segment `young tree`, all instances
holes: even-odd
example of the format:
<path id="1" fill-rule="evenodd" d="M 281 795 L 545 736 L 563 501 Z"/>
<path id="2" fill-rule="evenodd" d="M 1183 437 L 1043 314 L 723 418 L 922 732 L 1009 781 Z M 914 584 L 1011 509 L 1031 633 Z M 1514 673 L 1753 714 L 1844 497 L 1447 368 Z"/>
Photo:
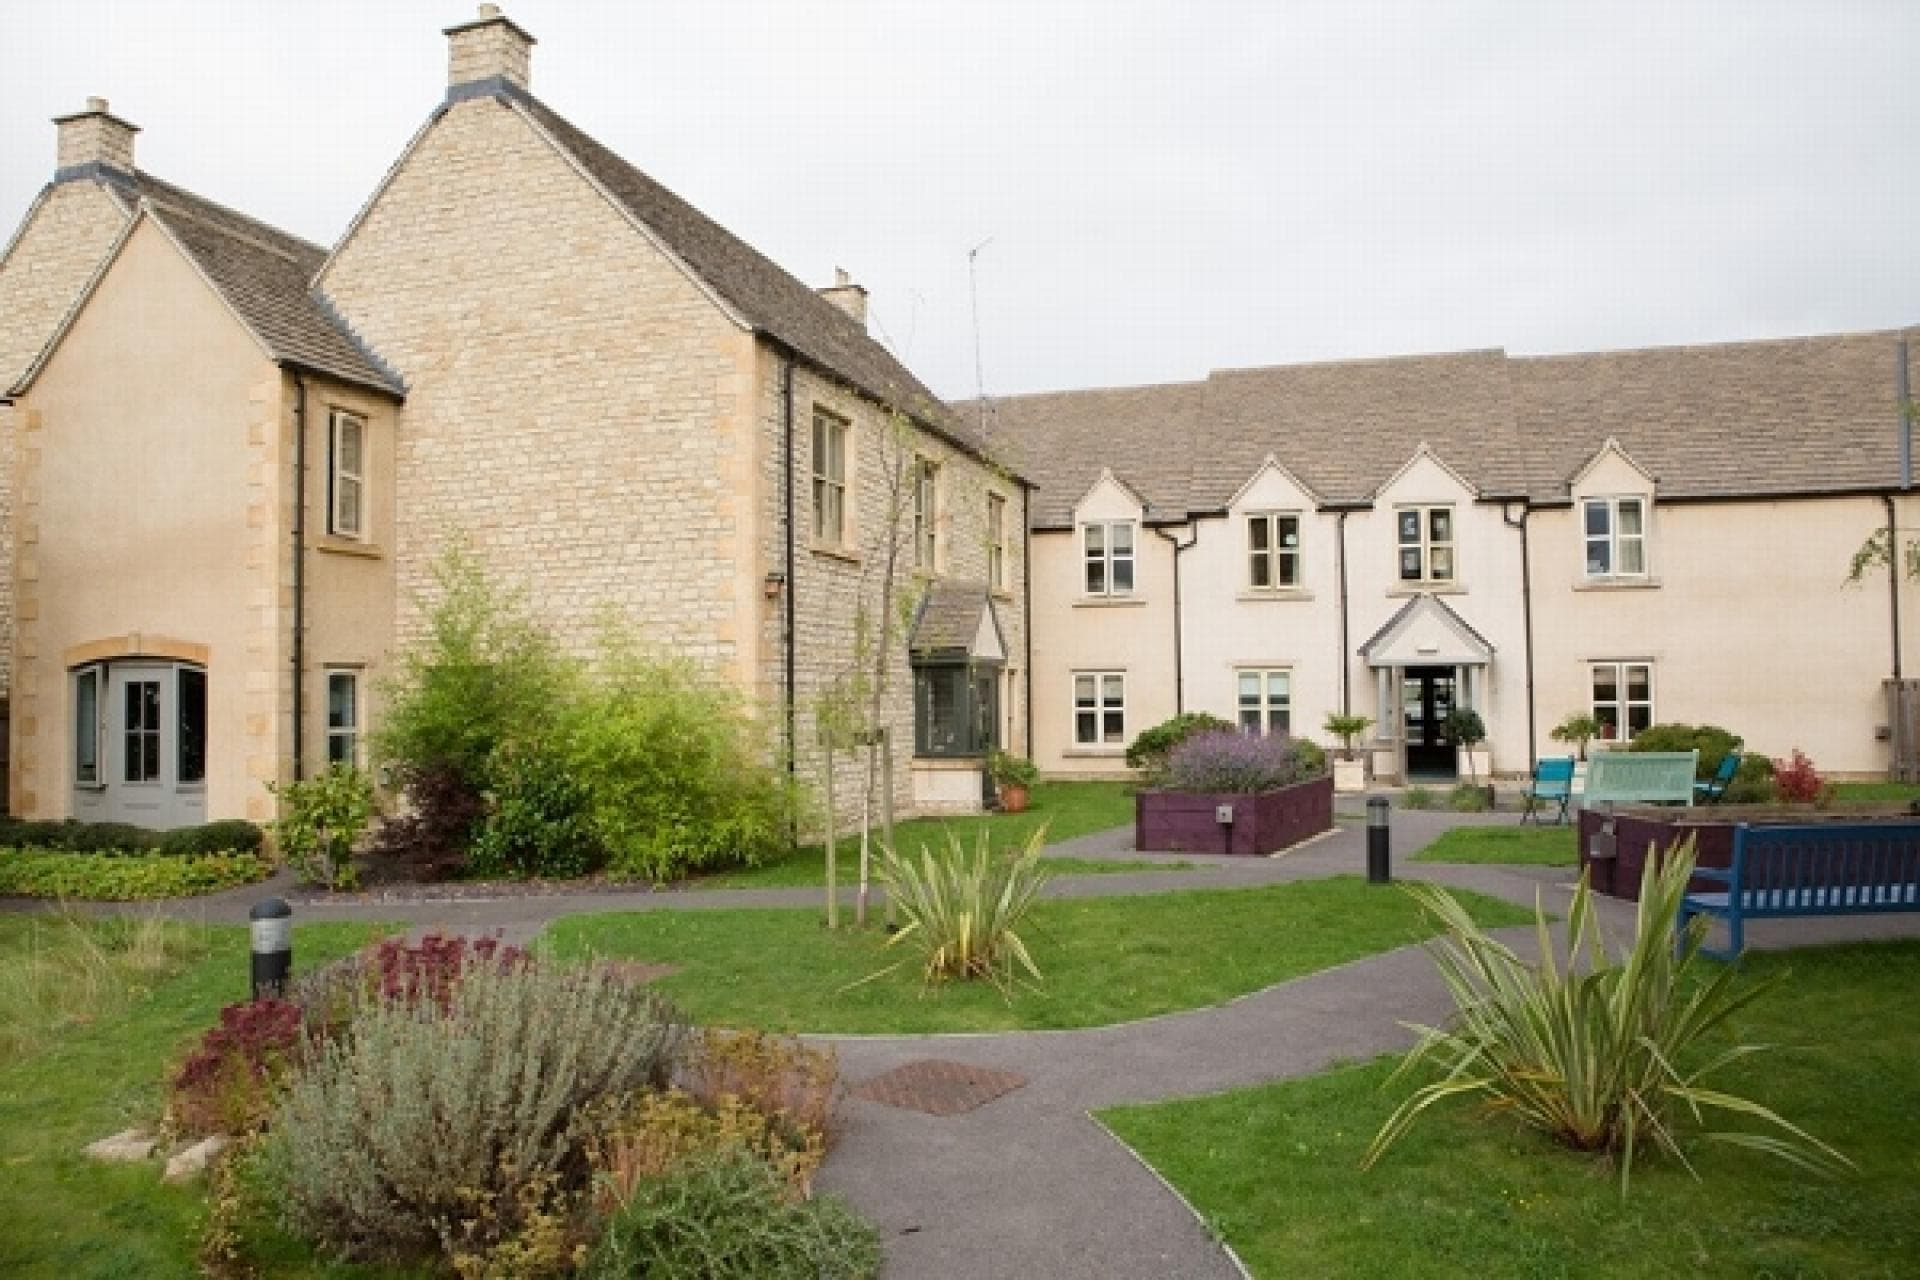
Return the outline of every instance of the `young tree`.
<path id="1" fill-rule="evenodd" d="M 1859 584 L 1870 570 L 1883 567 L 1894 568 L 1910 579 L 1920 581 L 1920 530 L 1897 528 L 1889 518 L 1891 523 L 1874 531 L 1851 558 L 1848 576 L 1849 584 Z M 1909 400 L 1901 409 L 1910 424 L 1920 425 L 1920 403 Z"/>

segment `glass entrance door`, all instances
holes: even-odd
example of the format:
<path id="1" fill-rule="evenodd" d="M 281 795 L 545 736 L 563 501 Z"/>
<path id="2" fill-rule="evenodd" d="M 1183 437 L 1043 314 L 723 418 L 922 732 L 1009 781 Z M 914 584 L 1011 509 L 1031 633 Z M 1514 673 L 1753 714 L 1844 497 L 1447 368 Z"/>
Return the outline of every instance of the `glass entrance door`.
<path id="1" fill-rule="evenodd" d="M 1408 667 L 1403 670 L 1402 696 L 1408 780 L 1422 778 L 1451 780 L 1457 776 L 1457 758 L 1454 741 L 1447 732 L 1445 722 L 1455 705 L 1455 669 L 1451 667 Z"/>

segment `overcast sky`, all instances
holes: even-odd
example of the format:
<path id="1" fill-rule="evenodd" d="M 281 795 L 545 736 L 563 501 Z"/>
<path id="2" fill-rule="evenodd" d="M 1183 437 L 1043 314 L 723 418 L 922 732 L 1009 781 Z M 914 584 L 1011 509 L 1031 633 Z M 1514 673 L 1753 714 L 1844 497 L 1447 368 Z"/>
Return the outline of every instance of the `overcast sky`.
<path id="1" fill-rule="evenodd" d="M 980 356 L 988 393 L 1193 379 L 1213 368 L 1491 346 L 1537 352 L 1740 339 L 1920 323 L 1920 3 L 1334 3 L 786 2 L 505 0 L 504 11 L 535 35 L 534 93 L 811 285 L 843 266 L 870 289 L 876 331 L 943 396 L 972 396 L 976 370 L 967 255 L 976 245 Z M 53 117 L 98 94 L 138 126 L 140 167 L 324 244 L 332 244 L 445 89 L 444 26 L 473 17 L 473 3 L 412 0 L 6 0 L 0 14 L 0 219 L 14 226 L 53 170 Z"/>

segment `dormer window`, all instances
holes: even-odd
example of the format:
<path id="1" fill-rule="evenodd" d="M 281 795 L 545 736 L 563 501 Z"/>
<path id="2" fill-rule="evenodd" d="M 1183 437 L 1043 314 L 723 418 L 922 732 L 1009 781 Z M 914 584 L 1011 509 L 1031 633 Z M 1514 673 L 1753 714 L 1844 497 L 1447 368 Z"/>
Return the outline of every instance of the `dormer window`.
<path id="1" fill-rule="evenodd" d="M 1625 497 L 1599 497 L 1584 499 L 1583 506 L 1584 551 L 1585 574 L 1589 578 L 1643 577 L 1647 574 L 1645 498 L 1637 496 Z"/>
<path id="2" fill-rule="evenodd" d="M 1402 583 L 1452 583 L 1456 580 L 1454 510 L 1451 505 L 1402 506 L 1396 510 L 1397 529 L 1398 577 Z"/>
<path id="3" fill-rule="evenodd" d="M 1101 522 L 1082 525 L 1085 591 L 1088 596 L 1127 596 L 1133 593 L 1135 581 L 1135 526 L 1130 522 Z"/>
<path id="4" fill-rule="evenodd" d="M 1267 512 L 1250 514 L 1247 519 L 1247 540 L 1249 563 L 1249 586 L 1256 590 L 1280 590 L 1296 588 L 1300 585 L 1300 553 L 1301 519 L 1298 512 Z"/>

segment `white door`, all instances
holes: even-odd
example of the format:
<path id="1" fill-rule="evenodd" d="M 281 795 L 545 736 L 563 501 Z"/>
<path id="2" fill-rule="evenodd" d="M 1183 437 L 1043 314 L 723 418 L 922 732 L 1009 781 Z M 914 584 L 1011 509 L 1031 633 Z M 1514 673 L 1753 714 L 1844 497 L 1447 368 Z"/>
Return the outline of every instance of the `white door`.
<path id="1" fill-rule="evenodd" d="M 97 730 L 96 760 L 75 759 L 76 816 L 86 820 L 124 822 L 152 828 L 171 828 L 205 821 L 206 677 L 203 669 L 181 663 L 112 663 L 100 674 L 75 673 L 76 731 L 91 710 Z M 98 706 L 93 692 L 83 686 L 97 681 Z"/>

